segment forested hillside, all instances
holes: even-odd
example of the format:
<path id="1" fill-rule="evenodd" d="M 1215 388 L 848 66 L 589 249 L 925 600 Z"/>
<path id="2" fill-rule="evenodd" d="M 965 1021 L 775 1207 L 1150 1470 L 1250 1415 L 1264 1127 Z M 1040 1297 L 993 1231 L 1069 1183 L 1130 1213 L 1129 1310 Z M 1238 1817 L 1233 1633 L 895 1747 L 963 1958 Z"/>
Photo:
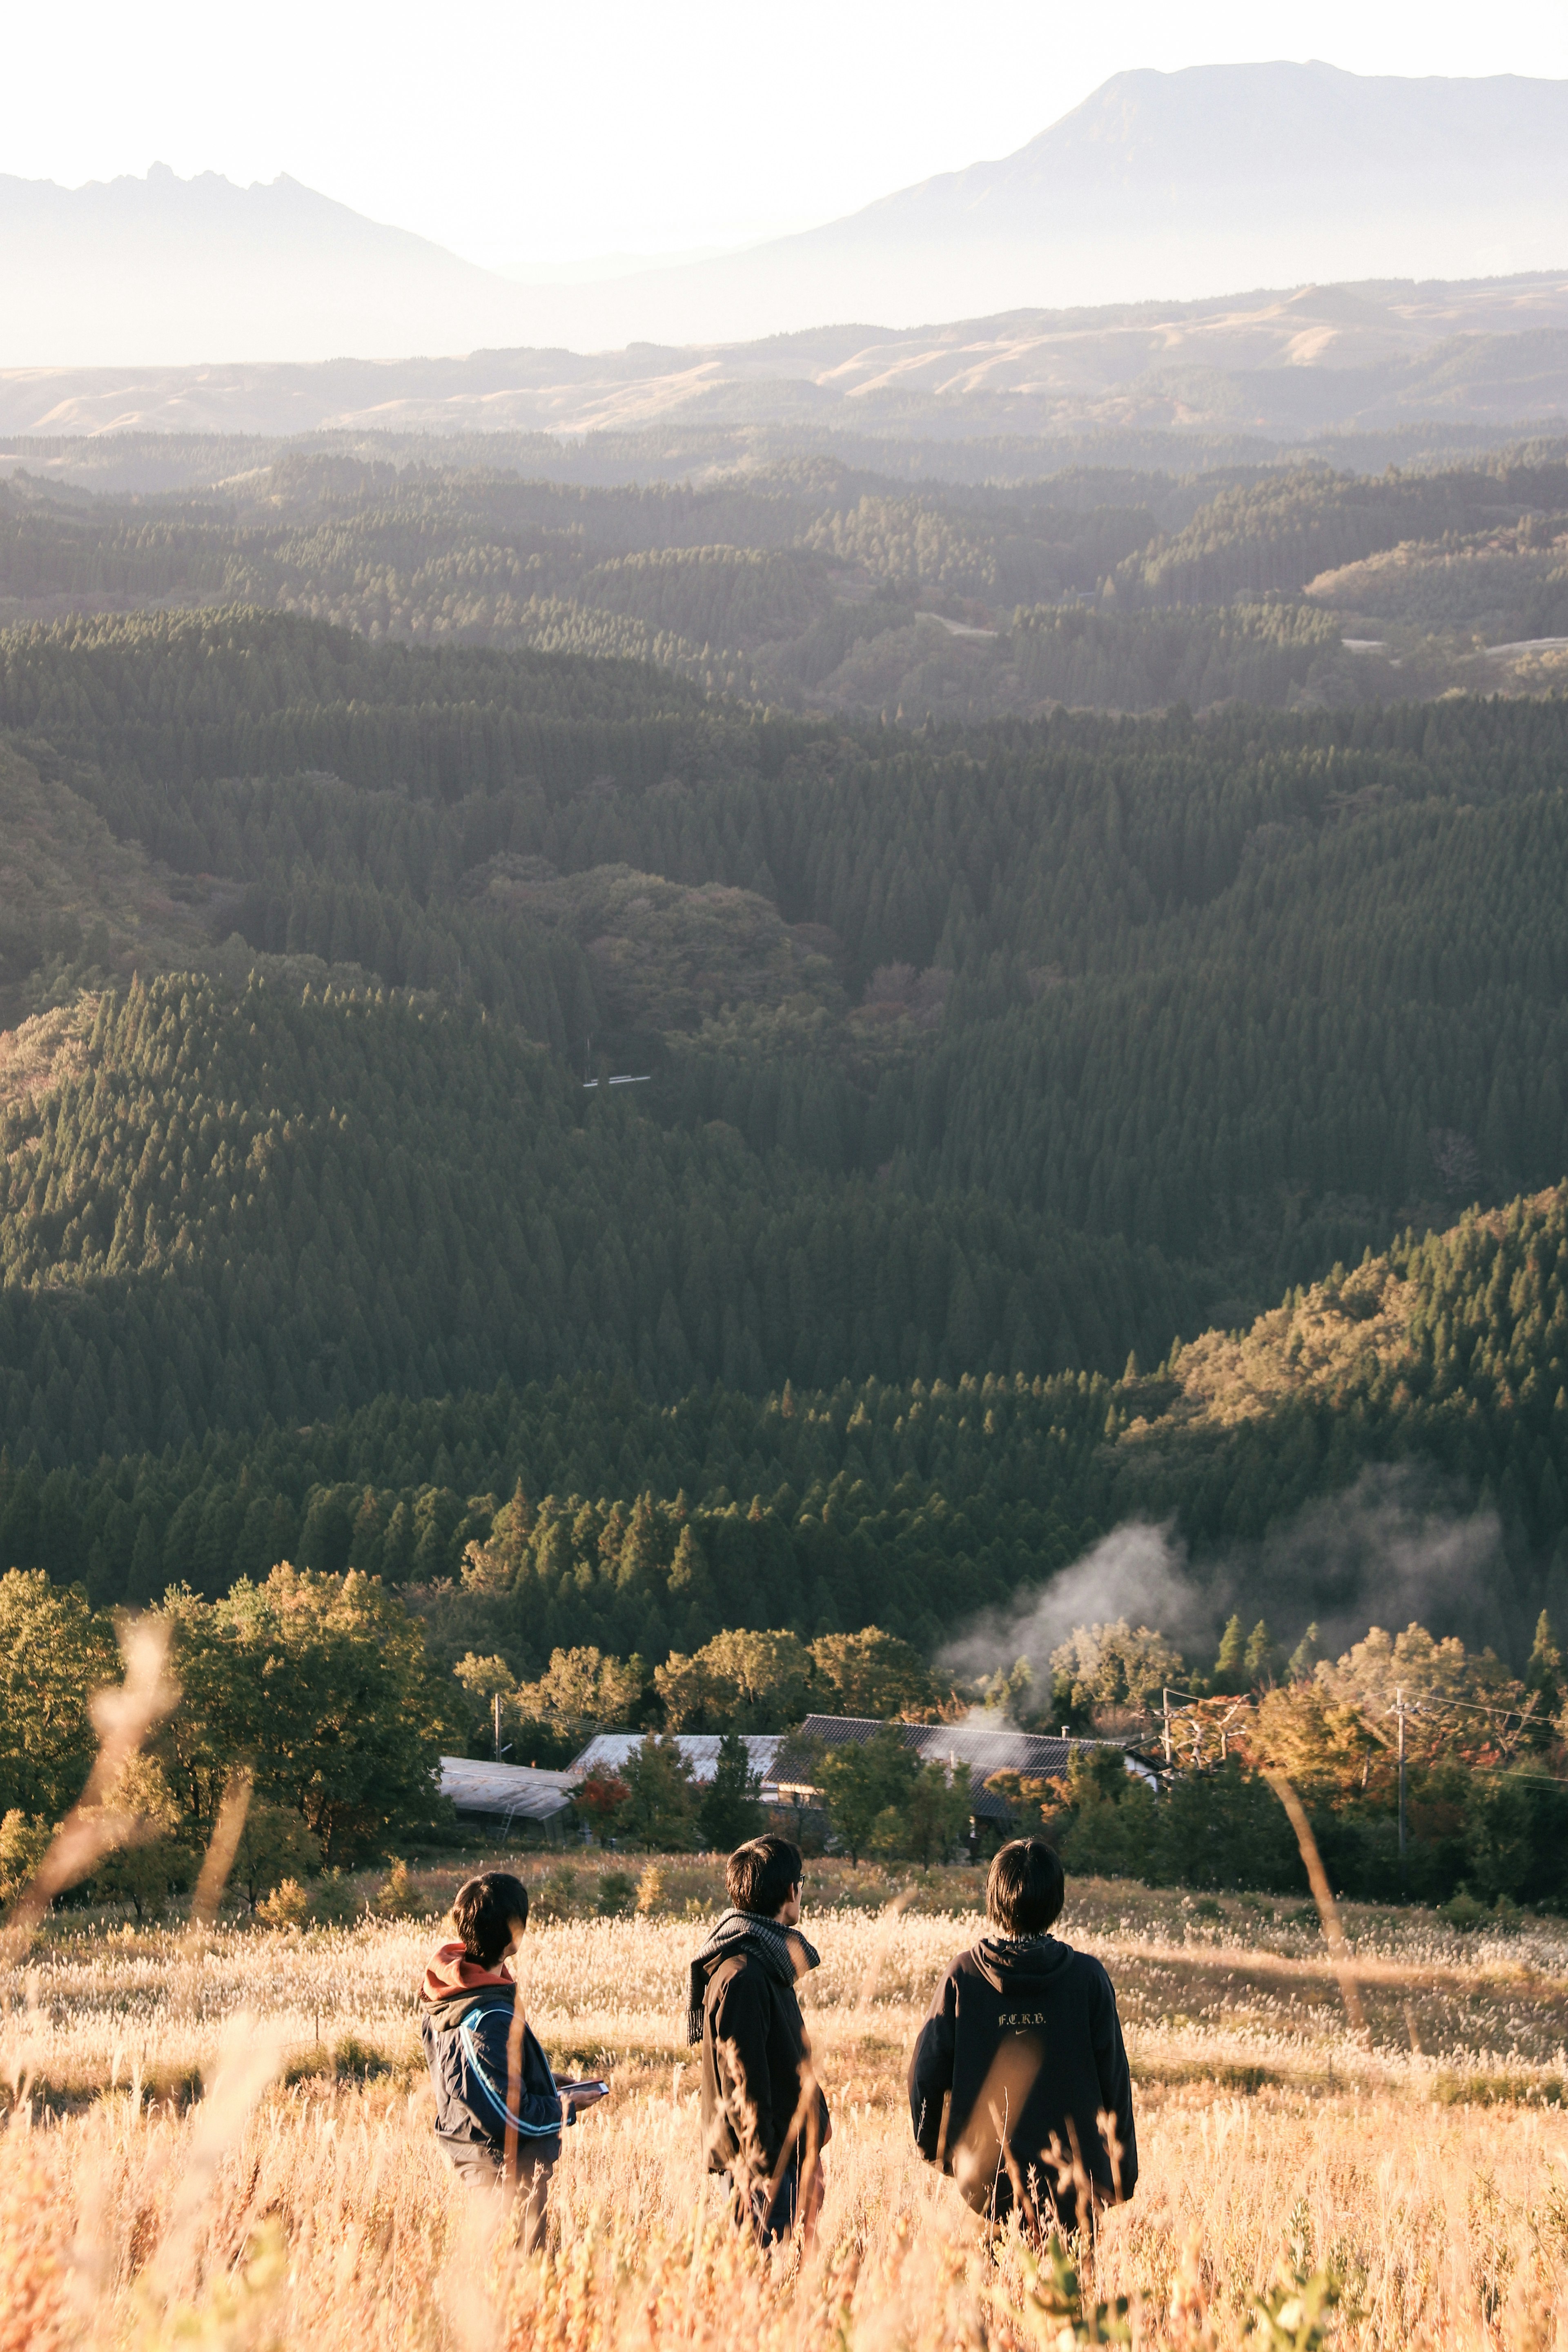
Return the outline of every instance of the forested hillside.
<path id="1" fill-rule="evenodd" d="M 1162 1253 L 1174 1269 L 1131 1321 L 1109 1301 L 1099 1339 L 1057 1343 L 1058 1320 L 1032 1293 L 964 1320 L 959 1360 L 1006 1370 L 1120 1362 L 1223 1309 L 1232 1319 L 1415 1218 L 1553 1181 L 1568 1160 L 1561 1077 L 1567 925 L 1561 892 L 1568 707 L 1552 699 L 1134 724 L 1068 716 L 984 732 L 858 732 L 702 702 L 648 670 L 472 651 L 380 648 L 284 617 L 78 623 L 0 641 L 0 708 L 26 757 L 201 891 L 216 968 L 309 954 L 346 985 L 441 991 L 546 1044 L 581 1072 L 593 1040 L 649 1075 L 636 1131 L 690 1141 L 717 1121 L 779 1181 L 866 1182 L 880 1208 L 982 1193 L 996 1214 L 1035 1216 Z M 931 1355 L 799 1357 L 757 1334 L 766 1376 L 937 1370 L 948 1333 L 915 1317 Z M 727 1366 L 687 1335 L 706 1377 Z M 587 715 L 601 676 L 606 719 Z"/>
<path id="2" fill-rule="evenodd" d="M 1136 1517 L 1169 1524 L 1213 1612 L 1248 1594 L 1284 1633 L 1376 1604 L 1372 1570 L 1300 1566 L 1280 1532 L 1373 1482 L 1485 1532 L 1450 1621 L 1520 1662 L 1543 1598 L 1568 1622 L 1562 1284 L 1568 1261 L 1568 701 L 1551 692 L 1431 695 L 1458 677 L 1503 676 L 1486 633 L 1553 613 L 1568 477 L 1558 447 L 1372 479 L 1320 467 L 1088 472 L 1017 484 L 900 480 L 822 458 L 606 488 L 486 469 L 297 452 L 204 494 L 107 500 L 14 480 L 0 495 L 0 1561 L 83 1582 L 97 1606 L 151 1602 L 173 1584 L 215 1599 L 276 1565 L 365 1570 L 415 1593 L 439 1657 L 500 1653 L 530 1675 L 574 1646 L 656 1664 L 738 1626 L 818 1639 L 875 1624 L 926 1650 Z"/>
<path id="3" fill-rule="evenodd" d="M 184 1443 L 188 1435 L 317 1419 L 392 1390 L 412 1397 L 592 1370 L 631 1375 L 648 1397 L 670 1398 L 717 1376 L 751 1390 L 787 1376 L 824 1382 L 911 1360 L 929 1371 L 1016 1355 L 1026 1367 L 1110 1358 L 1128 1329 L 1156 1349 L 1182 1307 L 1164 1267 L 1119 1240 L 1048 1232 L 1035 1212 L 828 1174 L 784 1150 L 760 1157 L 723 1126 L 662 1124 L 606 1087 L 594 1091 L 510 1027 L 472 1012 L 354 996 L 294 999 L 259 981 L 237 995 L 175 980 L 100 1001 L 78 1075 L 5 1112 L 0 1129 L 0 1372 L 4 1439 L 61 1463 Z"/>
<path id="4" fill-rule="evenodd" d="M 1263 1614 L 1294 1643 L 1310 1620 L 1377 1610 L 1380 1548 L 1441 1547 L 1446 1514 L 1472 1510 L 1465 1583 L 1426 1596 L 1439 1624 L 1522 1659 L 1539 1608 L 1568 1620 L 1568 1185 L 1331 1273 L 1236 1335 L 1208 1333 L 1150 1371 L 859 1381 L 749 1393 L 716 1383 L 660 1406 L 622 1372 L 450 1395 L 384 1394 L 364 1409 L 246 1435 L 208 1430 L 149 1451 L 124 1441 L 96 1466 L 0 1465 L 0 1553 L 83 1581 L 96 1604 L 148 1601 L 174 1583 L 214 1597 L 283 1556 L 323 1573 L 356 1568 L 414 1589 L 444 1654 L 501 1649 L 531 1674 L 558 1648 L 589 1644 L 657 1664 L 669 1647 L 694 1650 L 724 1627 L 791 1627 L 805 1639 L 873 1621 L 925 1648 L 1021 1587 L 1034 1587 L 1127 1519 L 1170 1520 L 1189 1547 L 1199 1591 Z M 1362 1500 L 1313 1541 L 1270 1550 L 1267 1539 L 1351 1487 Z M 61 1337 L 90 1368 L 97 1339 L 85 1321 Z"/>
<path id="5" fill-rule="evenodd" d="M 1354 444 L 1304 463 L 1259 444 L 1249 458 L 1170 439 L 1143 464 L 1041 461 L 1038 479 L 1010 479 L 1008 445 L 992 446 L 990 478 L 973 478 L 963 449 L 951 478 L 908 479 L 898 444 L 868 442 L 857 463 L 809 450 L 750 460 L 720 436 L 646 457 L 648 473 L 622 482 L 563 480 L 561 454 L 532 439 L 415 444 L 363 437 L 338 450 L 267 448 L 209 488 L 140 497 L 94 495 L 17 474 L 0 488 L 0 619 L 167 605 L 251 604 L 345 625 L 373 639 L 462 643 L 651 661 L 701 687 L 790 709 L 969 721 L 1066 703 L 1132 709 L 1228 700 L 1346 706 L 1375 695 L 1521 681 L 1514 656 L 1488 670 L 1484 649 L 1560 631 L 1568 574 L 1568 470 L 1561 441 L 1532 443 L 1467 464 L 1356 472 Z M 214 471 L 251 453 L 212 444 Z"/>
<path id="6" fill-rule="evenodd" d="M 247 1195 L 204 1190 L 268 1120 L 308 1127 L 363 1100 L 381 1157 L 395 1123 L 427 1128 L 436 1160 L 461 1130 L 468 1168 L 526 1167 L 542 1200 L 578 1190 L 551 1161 L 552 1121 L 601 1153 L 613 1201 L 626 1150 L 653 1156 L 668 1184 L 782 1281 L 774 1214 L 905 1237 L 857 1251 L 858 1293 L 826 1270 L 786 1307 L 755 1272 L 713 1278 L 731 1322 L 667 1270 L 603 1288 L 596 1252 L 657 1269 L 632 1209 L 600 1213 L 569 1347 L 555 1299 L 510 1353 L 447 1358 L 440 1308 L 415 1342 L 380 1336 L 332 1401 L 356 1403 L 437 1345 L 429 1385 L 626 1364 L 652 1393 L 678 1394 L 694 1374 L 742 1381 L 1119 1367 L 1220 1315 L 1232 1321 L 1400 1227 L 1554 1180 L 1568 1160 L 1562 1078 L 1568 709 L 1531 700 L 1144 724 L 1063 717 L 993 731 L 865 734 L 703 702 L 647 669 L 490 652 L 383 647 L 279 615 L 74 623 L 0 640 L 0 708 L 37 780 L 157 855 L 201 903 L 213 987 L 102 1006 L 83 1088 L 129 1090 L 111 1149 L 85 1102 L 16 1105 L 4 1248 L 15 1276 L 56 1291 L 68 1266 L 121 1278 L 192 1222 L 165 1168 L 175 1055 L 190 1103 L 237 1105 L 242 1129 L 196 1146 L 189 1181 L 233 1251 Z M 64 969 L 38 940 L 36 987 L 121 986 L 139 950 L 101 940 Z M 246 1378 L 221 1419 L 304 1399 L 297 1361 L 286 1380 Z M 467 1041 L 425 1065 L 402 1041 L 436 1023 Z M 317 1024 L 311 1048 L 248 1040 L 254 1022 Z M 647 1091 L 589 1087 L 623 1055 Z M 149 1188 L 127 1227 L 131 1135 Z M 242 999 L 256 958 L 273 973 L 259 1014 Z M 1063 1270 L 1023 1281 L 1048 1230 Z M 515 1122 L 531 1090 L 542 1105 L 525 1159 Z M 311 977 L 334 1003 L 297 1003 Z"/>

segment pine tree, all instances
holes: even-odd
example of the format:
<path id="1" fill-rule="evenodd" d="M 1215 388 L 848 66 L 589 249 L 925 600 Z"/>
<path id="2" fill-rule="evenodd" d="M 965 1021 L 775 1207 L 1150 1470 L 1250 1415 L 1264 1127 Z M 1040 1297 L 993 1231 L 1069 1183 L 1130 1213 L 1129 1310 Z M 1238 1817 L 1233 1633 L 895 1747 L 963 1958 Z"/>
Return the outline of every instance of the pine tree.
<path id="1" fill-rule="evenodd" d="M 759 1796 L 762 1777 L 752 1770 L 745 1740 L 739 1733 L 727 1733 L 721 1738 L 713 1777 L 703 1792 L 698 1807 L 698 1826 L 706 1846 L 724 1853 L 762 1832 L 766 1818 Z"/>
<path id="2" fill-rule="evenodd" d="M 1247 1687 L 1248 1680 L 1246 1663 L 1247 1638 L 1239 1614 L 1233 1613 L 1226 1625 L 1211 1677 L 1211 1686 L 1216 1693 L 1226 1694 L 1239 1693 Z"/>

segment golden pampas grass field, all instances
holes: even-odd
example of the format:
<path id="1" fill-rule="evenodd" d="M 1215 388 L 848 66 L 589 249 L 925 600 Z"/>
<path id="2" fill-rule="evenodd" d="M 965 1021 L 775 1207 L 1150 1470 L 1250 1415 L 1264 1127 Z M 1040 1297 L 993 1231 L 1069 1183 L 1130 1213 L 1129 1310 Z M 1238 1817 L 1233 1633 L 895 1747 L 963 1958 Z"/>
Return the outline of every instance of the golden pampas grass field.
<path id="1" fill-rule="evenodd" d="M 413 1996 L 457 1870 L 405 1881 L 401 1899 L 426 1916 L 315 1927 L 137 1928 L 59 1918 L 6 1973 L 0 2080 L 0 2352 L 111 2346 L 310 2347 L 313 2352 L 633 2351 L 669 2345 L 784 2352 L 929 2352 L 1117 2341 L 1156 2346 L 1546 2347 L 1568 2338 L 1568 1929 L 1533 1920 L 1458 1935 L 1427 1914 L 1346 1913 L 1366 2022 L 1357 2032 L 1310 1916 L 1294 1906 L 1204 1902 L 1100 1882 L 1073 1887 L 1061 1933 L 1100 1954 L 1117 1983 L 1137 2088 L 1142 2178 L 1131 2205 L 1105 2216 L 1068 2285 L 1014 2238 L 993 2242 L 912 2150 L 902 2074 L 918 2021 L 948 1958 L 980 1931 L 972 1873 L 928 1874 L 915 1894 L 826 1864 L 805 1923 L 824 1956 L 804 2003 L 836 2121 L 817 2243 L 770 2260 L 735 2241 L 701 2164 L 694 2070 L 682 2034 L 686 1959 L 703 1932 L 703 1873 L 656 1871 L 642 1916 L 593 1916 L 594 1877 L 542 1904 L 525 1941 L 525 1999 L 554 2063 L 608 2073 L 614 2095 L 565 2138 L 546 2252 L 521 2255 L 502 2201 L 455 2181 L 436 2154 Z"/>

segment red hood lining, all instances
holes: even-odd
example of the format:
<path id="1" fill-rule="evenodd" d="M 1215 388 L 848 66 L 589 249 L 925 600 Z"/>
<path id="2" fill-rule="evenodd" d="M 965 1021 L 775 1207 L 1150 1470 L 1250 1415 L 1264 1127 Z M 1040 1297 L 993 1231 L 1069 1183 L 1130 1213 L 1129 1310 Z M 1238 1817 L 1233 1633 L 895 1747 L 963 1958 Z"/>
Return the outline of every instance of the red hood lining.
<path id="1" fill-rule="evenodd" d="M 440 1944 L 427 1963 L 420 1995 L 426 2003 L 435 2003 L 463 1994 L 495 1988 L 515 1993 L 515 1979 L 503 1969 L 489 1969 L 467 1956 L 460 1941 L 453 1940 Z"/>

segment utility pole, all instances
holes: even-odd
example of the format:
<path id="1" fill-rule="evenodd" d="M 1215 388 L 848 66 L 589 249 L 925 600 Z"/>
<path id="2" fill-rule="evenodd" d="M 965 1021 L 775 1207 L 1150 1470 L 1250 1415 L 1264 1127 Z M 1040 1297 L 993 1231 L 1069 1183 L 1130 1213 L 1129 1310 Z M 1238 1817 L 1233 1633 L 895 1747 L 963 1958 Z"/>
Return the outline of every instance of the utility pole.
<path id="1" fill-rule="evenodd" d="M 1163 1731 L 1164 1760 L 1168 1768 L 1172 1763 L 1171 1694 L 1168 1687 L 1163 1691 Z"/>
<path id="2" fill-rule="evenodd" d="M 499 1690 L 493 1696 L 492 1706 L 494 1734 L 495 1759 L 499 1764 L 501 1755 L 500 1735 L 501 1715 L 501 1698 Z"/>
<path id="3" fill-rule="evenodd" d="M 1404 1707 L 1402 1688 L 1397 1688 L 1396 1694 L 1397 1748 L 1398 1774 L 1398 1849 L 1401 1862 L 1402 1882 L 1406 1848 L 1405 1799 L 1405 1711 Z"/>

